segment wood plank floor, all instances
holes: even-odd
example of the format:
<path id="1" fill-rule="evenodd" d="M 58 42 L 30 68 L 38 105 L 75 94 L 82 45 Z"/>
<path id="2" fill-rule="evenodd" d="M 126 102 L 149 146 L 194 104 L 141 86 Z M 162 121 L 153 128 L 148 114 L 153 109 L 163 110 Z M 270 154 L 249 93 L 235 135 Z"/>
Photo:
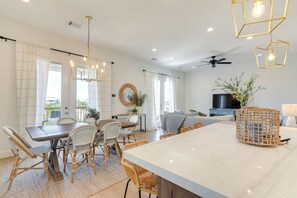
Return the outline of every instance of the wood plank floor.
<path id="1" fill-rule="evenodd" d="M 67 167 L 66 173 L 64 173 L 64 179 L 56 182 L 45 174 L 43 170 L 30 170 L 16 177 L 14 180 L 10 191 L 6 192 L 8 178 L 14 162 L 14 158 L 9 158 L 0 160 L 0 197 L 10 198 L 8 197 L 21 198 L 28 197 L 32 198 L 43 197 L 56 198 L 69 197 L 74 198 L 87 197 L 110 198 L 123 197 L 126 183 L 128 179 L 117 157 L 113 155 L 107 162 L 107 171 L 103 171 L 103 158 L 100 156 L 95 156 L 95 162 L 97 165 L 97 175 L 94 175 L 93 169 L 90 167 L 79 167 L 75 174 L 75 181 L 73 185 L 71 182 L 71 166 Z M 156 131 L 150 131 L 145 133 L 141 132 L 136 132 L 135 135 L 137 140 L 145 139 L 151 142 L 158 140 L 162 132 L 158 130 Z M 131 198 L 138 197 L 138 190 L 131 181 L 128 189 L 127 198 Z M 62 157 L 58 158 L 61 160 L 60 167 L 63 171 Z M 142 197 L 148 197 L 148 193 L 142 193 Z"/>

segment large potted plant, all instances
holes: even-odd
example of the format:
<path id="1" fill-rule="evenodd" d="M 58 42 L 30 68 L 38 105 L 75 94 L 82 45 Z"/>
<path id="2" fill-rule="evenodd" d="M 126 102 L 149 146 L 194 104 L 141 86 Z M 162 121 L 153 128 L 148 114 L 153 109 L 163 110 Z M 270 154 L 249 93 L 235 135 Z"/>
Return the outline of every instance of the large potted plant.
<path id="1" fill-rule="evenodd" d="M 243 72 L 240 76 L 231 78 L 230 79 L 229 81 L 220 79 L 220 78 L 215 81 L 215 88 L 212 90 L 221 90 L 229 94 L 230 94 L 240 102 L 242 108 L 248 105 L 254 98 L 254 94 L 259 91 L 266 89 L 265 87 L 261 86 L 255 86 L 255 83 L 259 75 L 253 74 L 251 76 L 246 82 L 242 79 L 244 75 L 244 73 Z"/>
<path id="2" fill-rule="evenodd" d="M 141 92 L 137 93 L 138 92 L 134 92 L 134 93 L 128 96 L 128 98 L 136 107 L 139 114 L 141 111 L 141 107 L 145 101 L 145 100 L 147 96 L 146 94 L 142 94 Z"/>

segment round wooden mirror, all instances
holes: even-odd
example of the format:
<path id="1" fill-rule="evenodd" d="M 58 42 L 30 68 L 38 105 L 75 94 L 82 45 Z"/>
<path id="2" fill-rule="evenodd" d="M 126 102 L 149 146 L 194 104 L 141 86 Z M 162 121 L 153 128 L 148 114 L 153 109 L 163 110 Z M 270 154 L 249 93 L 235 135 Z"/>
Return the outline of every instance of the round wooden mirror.
<path id="1" fill-rule="evenodd" d="M 127 83 L 123 85 L 122 86 L 119 91 L 119 98 L 122 104 L 126 106 L 132 106 L 133 104 L 128 98 L 128 96 L 138 92 L 137 91 L 136 87 L 133 84 Z"/>

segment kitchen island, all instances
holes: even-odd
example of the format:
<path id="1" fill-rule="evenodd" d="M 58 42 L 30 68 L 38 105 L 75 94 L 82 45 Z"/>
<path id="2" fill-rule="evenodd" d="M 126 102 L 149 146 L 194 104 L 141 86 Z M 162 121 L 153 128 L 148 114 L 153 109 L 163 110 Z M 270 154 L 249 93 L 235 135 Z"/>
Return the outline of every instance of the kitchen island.
<path id="1" fill-rule="evenodd" d="M 178 135 L 128 150 L 124 154 L 126 159 L 135 163 L 153 172 L 159 176 L 159 197 L 164 198 L 168 194 L 177 193 L 177 188 L 162 187 L 164 181 L 177 186 L 181 189 L 190 193 L 204 197 L 297 197 L 297 128 L 281 127 L 280 130 L 281 139 L 292 138 L 288 144 L 275 147 L 261 147 L 238 142 L 235 136 L 235 125 L 226 123 L 217 123 L 182 134 Z"/>

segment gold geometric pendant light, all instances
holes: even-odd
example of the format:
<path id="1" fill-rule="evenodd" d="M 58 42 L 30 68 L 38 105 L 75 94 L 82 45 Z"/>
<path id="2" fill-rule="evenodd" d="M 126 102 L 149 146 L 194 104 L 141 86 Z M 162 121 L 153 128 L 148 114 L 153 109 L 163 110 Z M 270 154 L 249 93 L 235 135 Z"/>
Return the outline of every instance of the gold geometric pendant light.
<path id="1" fill-rule="evenodd" d="M 286 65 L 287 55 L 288 55 L 289 43 L 284 41 L 278 40 L 272 40 L 272 35 L 268 43 L 255 47 L 255 53 L 257 64 L 258 67 L 264 69 L 279 67 L 283 67 Z"/>
<path id="2" fill-rule="evenodd" d="M 246 37 L 263 35 L 272 33 L 287 17 L 287 13 L 289 2 L 289 0 L 231 0 L 232 7 L 232 11 L 234 23 L 236 36 L 238 38 L 242 38 Z"/>

